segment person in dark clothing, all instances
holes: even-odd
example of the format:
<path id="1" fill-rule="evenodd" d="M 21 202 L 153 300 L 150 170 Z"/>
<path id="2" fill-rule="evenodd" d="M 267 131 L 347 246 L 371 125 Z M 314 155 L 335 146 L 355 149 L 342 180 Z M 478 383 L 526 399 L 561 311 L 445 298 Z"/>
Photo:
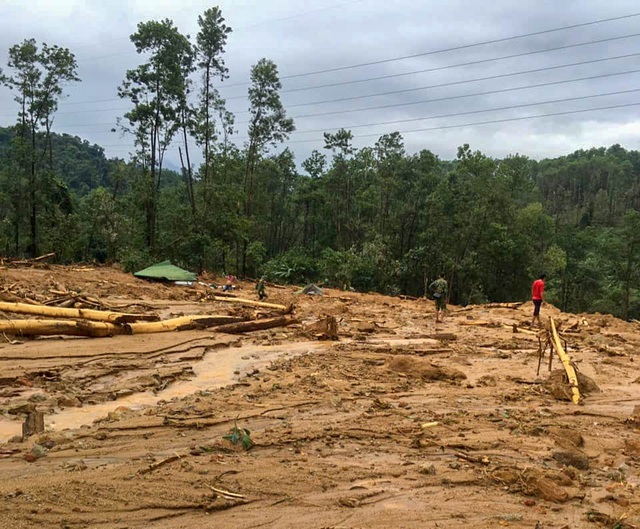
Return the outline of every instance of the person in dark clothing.
<path id="1" fill-rule="evenodd" d="M 442 323 L 446 309 L 446 298 L 448 291 L 448 285 L 443 274 L 440 274 L 438 279 L 437 279 L 429 286 L 429 290 L 431 291 L 435 301 L 436 315 L 436 323 Z"/>
<path id="2" fill-rule="evenodd" d="M 265 300 L 263 299 L 267 298 L 265 283 L 265 279 L 263 276 L 258 282 L 256 286 L 256 290 L 258 294 L 259 298 L 260 301 Z"/>

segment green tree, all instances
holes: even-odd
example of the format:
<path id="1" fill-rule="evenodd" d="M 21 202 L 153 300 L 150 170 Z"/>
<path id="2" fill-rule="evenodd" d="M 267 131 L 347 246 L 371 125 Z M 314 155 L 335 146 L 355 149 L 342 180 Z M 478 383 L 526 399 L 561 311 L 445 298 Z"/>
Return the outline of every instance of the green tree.
<path id="1" fill-rule="evenodd" d="M 277 67 L 274 62 L 263 58 L 251 68 L 251 85 L 248 91 L 250 115 L 248 133 L 249 139 L 246 152 L 245 183 L 245 214 L 250 217 L 252 213 L 255 189 L 255 173 L 258 160 L 268 145 L 275 145 L 286 140 L 295 129 L 293 120 L 286 117 L 286 112 L 282 104 L 279 92 L 281 88 Z"/>
<path id="2" fill-rule="evenodd" d="M 158 196 L 162 174 L 164 156 L 177 132 L 184 124 L 189 83 L 188 74 L 192 69 L 194 53 L 192 45 L 186 37 L 180 33 L 170 19 L 159 21 L 140 22 L 130 38 L 138 53 L 148 55 L 148 61 L 127 72 L 125 78 L 118 91 L 120 97 L 129 99 L 135 107 L 124 115 L 128 125 L 123 127 L 125 131 L 133 133 L 137 149 L 135 161 L 142 166 L 146 175 L 146 184 L 142 198 L 146 223 L 146 244 L 153 255 L 156 250 Z"/>
<path id="3" fill-rule="evenodd" d="M 53 168 L 53 152 L 51 146 L 51 127 L 66 83 L 81 81 L 77 75 L 77 65 L 74 55 L 66 48 L 44 44 L 40 48 L 34 39 L 28 39 L 10 48 L 8 65 L 11 73 L 3 74 L 0 70 L 0 82 L 11 89 L 15 94 L 15 100 L 19 105 L 17 128 L 14 147 L 15 157 L 21 176 L 26 176 L 27 182 L 26 186 L 28 214 L 30 229 L 30 241 L 28 252 L 33 256 L 38 255 L 38 211 L 45 201 L 41 191 L 48 188 L 41 181 L 41 174 L 45 165 L 48 165 L 48 176 L 52 176 Z M 22 204 L 20 185 L 16 187 L 14 207 L 20 208 Z M 19 215 L 14 218 L 19 222 Z M 19 228 L 16 224 L 16 233 Z"/>

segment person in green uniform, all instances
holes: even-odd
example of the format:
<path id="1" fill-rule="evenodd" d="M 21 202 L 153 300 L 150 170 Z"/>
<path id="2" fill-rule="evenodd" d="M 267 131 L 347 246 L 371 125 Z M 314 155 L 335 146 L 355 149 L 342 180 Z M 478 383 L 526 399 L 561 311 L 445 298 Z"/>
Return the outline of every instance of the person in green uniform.
<path id="1" fill-rule="evenodd" d="M 260 302 L 261 301 L 267 297 L 265 283 L 265 278 L 261 277 L 256 286 L 256 290 L 258 294 L 259 298 Z"/>
<path id="2" fill-rule="evenodd" d="M 429 290 L 431 291 L 435 301 L 436 315 L 436 323 L 442 323 L 446 309 L 446 298 L 448 291 L 448 284 L 441 273 L 438 278 L 429 286 Z"/>

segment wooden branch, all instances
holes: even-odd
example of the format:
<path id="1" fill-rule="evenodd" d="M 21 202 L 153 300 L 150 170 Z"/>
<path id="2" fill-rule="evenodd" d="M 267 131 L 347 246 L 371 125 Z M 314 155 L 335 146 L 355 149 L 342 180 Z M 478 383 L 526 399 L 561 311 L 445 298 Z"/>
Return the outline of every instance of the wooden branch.
<path id="1" fill-rule="evenodd" d="M 207 328 L 217 326 L 242 325 L 243 318 L 228 316 L 186 316 L 158 322 L 143 322 L 127 324 L 116 324 L 108 322 L 97 322 L 82 320 L 78 321 L 66 320 L 37 320 L 33 319 L 15 320 L 0 322 L 0 333 L 28 336 L 45 336 L 62 335 L 96 337 L 181 331 Z"/>
<path id="2" fill-rule="evenodd" d="M 114 323 L 126 323 L 138 321 L 156 321 L 159 319 L 157 315 L 150 315 L 130 314 L 96 310 L 92 309 L 81 309 L 57 307 L 53 307 L 45 305 L 32 305 L 24 303 L 0 302 L 0 311 L 43 316 L 48 316 L 54 318 L 71 318 Z"/>
<path id="3" fill-rule="evenodd" d="M 280 316 L 280 317 L 229 324 L 230 325 L 222 325 L 215 328 L 215 332 L 235 334 L 254 331 L 286 326 L 299 322 L 295 318 L 291 318 L 284 316 Z"/>
<path id="4" fill-rule="evenodd" d="M 480 309 L 501 308 L 516 309 L 523 305 L 523 302 L 506 302 L 502 303 L 490 303 L 474 305 L 470 305 L 455 310 L 452 312 L 464 312 L 476 309 L 476 308 Z"/>
<path id="5" fill-rule="evenodd" d="M 0 322 L 0 332 L 13 335 L 32 336 L 43 336 L 64 335 L 77 336 L 100 337 L 111 336 L 115 334 L 125 334 L 125 332 L 119 332 L 121 326 L 106 322 L 79 321 L 67 320 L 47 320 L 26 319 L 22 320 L 12 320 Z"/>
<path id="6" fill-rule="evenodd" d="M 550 336 L 553 346 L 557 352 L 562 362 L 571 386 L 572 400 L 575 404 L 579 404 L 581 397 L 579 390 L 577 375 L 569 357 L 564 349 L 557 331 L 555 321 L 550 316 L 550 326 L 551 332 Z"/>
<path id="7" fill-rule="evenodd" d="M 221 297 L 221 296 L 214 295 L 212 299 L 219 302 L 235 303 L 244 305 L 251 306 L 266 308 L 281 311 L 285 313 L 289 313 L 293 310 L 293 305 L 285 306 L 286 305 L 275 304 L 240 298 Z"/>
<path id="8" fill-rule="evenodd" d="M 246 321 L 244 318 L 223 315 L 219 316 L 185 316 L 157 322 L 146 322 L 132 323 L 126 326 L 131 330 L 130 334 L 143 334 L 201 329 L 212 327 L 221 326 L 236 325 Z"/>

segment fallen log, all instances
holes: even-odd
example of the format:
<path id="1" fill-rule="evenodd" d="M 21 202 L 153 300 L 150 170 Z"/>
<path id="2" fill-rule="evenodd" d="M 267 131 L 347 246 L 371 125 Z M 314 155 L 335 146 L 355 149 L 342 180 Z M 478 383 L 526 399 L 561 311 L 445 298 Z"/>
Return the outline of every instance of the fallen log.
<path id="1" fill-rule="evenodd" d="M 113 323 L 126 323 L 138 321 L 156 321 L 159 319 L 157 315 L 120 313 L 108 311 L 102 311 L 91 309 L 82 309 L 59 307 L 53 307 L 45 305 L 32 305 L 24 303 L 14 302 L 0 302 L 0 311 L 7 312 L 45 316 L 56 318 L 71 318 Z"/>
<path id="2" fill-rule="evenodd" d="M 515 324 L 510 325 L 506 324 L 501 325 L 505 328 L 509 328 L 512 329 L 513 333 L 522 333 L 530 335 L 536 335 L 536 336 L 540 333 L 538 332 L 526 329 L 519 327 Z"/>
<path id="3" fill-rule="evenodd" d="M 253 306 L 281 311 L 286 314 L 290 313 L 293 309 L 293 305 L 288 306 L 252 300 L 241 298 L 222 297 L 215 294 L 212 299 L 215 301 L 232 303 L 236 303 L 249 306 Z"/>
<path id="4" fill-rule="evenodd" d="M 125 332 L 118 332 L 122 327 L 113 323 L 86 321 L 60 320 L 40 320 L 27 319 L 23 320 L 0 321 L 0 333 L 5 333 L 13 335 L 30 336 L 50 336 L 59 335 L 101 337 L 111 336 L 115 334 L 125 334 Z"/>
<path id="5" fill-rule="evenodd" d="M 142 334 L 179 331 L 209 328 L 215 326 L 235 324 L 242 322 L 242 318 L 227 316 L 184 316 L 158 322 L 143 322 L 127 324 L 117 324 L 106 322 L 59 320 L 12 320 L 0 322 L 0 333 L 27 336 L 48 336 L 61 335 L 95 337 L 104 337 L 118 335 Z"/>
<path id="6" fill-rule="evenodd" d="M 185 316 L 157 322 L 141 322 L 128 324 L 127 326 L 131 332 L 126 334 L 143 334 L 191 330 L 242 323 L 245 318 L 222 315 L 220 316 Z"/>
<path id="7" fill-rule="evenodd" d="M 565 351 L 561 342 L 556 326 L 555 321 L 550 316 L 550 339 L 562 362 L 571 388 L 572 398 L 572 402 L 576 404 L 580 404 L 581 396 L 579 390 L 579 385 L 577 375 L 569 357 Z"/>
<path id="8" fill-rule="evenodd" d="M 471 320 L 467 321 L 463 321 L 459 323 L 459 325 L 466 326 L 476 326 L 495 327 L 499 327 L 502 325 L 501 324 L 494 322 L 483 320 Z"/>
<path id="9" fill-rule="evenodd" d="M 457 336 L 453 333 L 436 333 L 434 334 L 429 334 L 425 336 L 428 338 L 443 341 L 453 341 L 457 340 Z"/>
<path id="10" fill-rule="evenodd" d="M 477 308 L 482 309 L 501 308 L 516 309 L 523 305 L 523 302 L 504 302 L 502 303 L 491 303 L 471 305 L 454 310 L 453 312 L 463 312 L 473 310 Z"/>
<path id="11" fill-rule="evenodd" d="M 236 334 L 279 327 L 284 327 L 298 322 L 297 319 L 284 316 L 280 316 L 280 317 L 236 323 L 218 326 L 214 330 L 215 332 Z"/>

